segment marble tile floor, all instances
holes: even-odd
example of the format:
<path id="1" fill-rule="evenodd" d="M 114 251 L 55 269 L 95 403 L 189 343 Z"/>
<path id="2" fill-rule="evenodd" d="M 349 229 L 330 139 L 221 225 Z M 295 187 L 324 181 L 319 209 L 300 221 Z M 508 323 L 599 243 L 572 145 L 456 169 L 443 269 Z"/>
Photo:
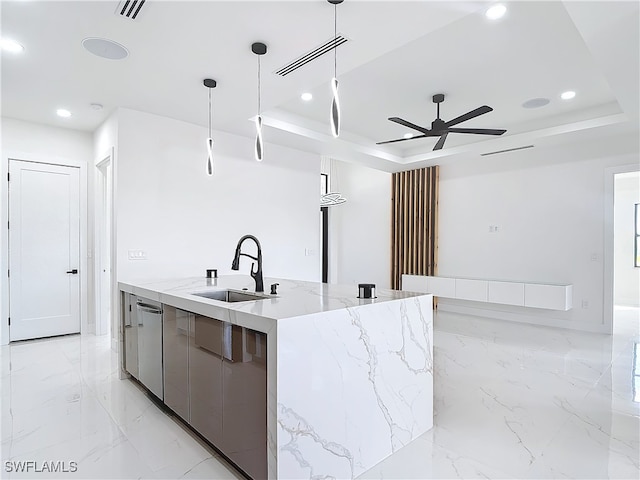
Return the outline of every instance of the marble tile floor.
<path id="1" fill-rule="evenodd" d="M 435 428 L 359 477 L 365 479 L 492 478 L 606 478 L 639 479 L 640 471 L 640 309 L 616 308 L 613 336 L 585 333 L 440 312 L 435 315 L 434 341 L 435 357 Z M 0 478 L 104 478 L 125 479 L 188 478 L 231 479 L 242 478 L 216 453 L 169 416 L 161 411 L 135 383 L 118 379 L 116 354 L 110 350 L 110 338 L 87 335 L 19 343 L 0 347 L 1 457 Z M 64 462 L 68 470 L 77 461 L 77 471 L 51 474 L 8 472 L 19 461 L 36 461 L 42 471 L 43 462 Z"/>

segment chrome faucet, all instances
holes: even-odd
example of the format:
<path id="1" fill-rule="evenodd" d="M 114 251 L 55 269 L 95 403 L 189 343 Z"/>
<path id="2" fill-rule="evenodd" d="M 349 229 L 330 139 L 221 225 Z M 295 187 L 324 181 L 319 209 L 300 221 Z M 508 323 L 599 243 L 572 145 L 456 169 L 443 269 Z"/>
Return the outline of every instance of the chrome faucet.
<path id="1" fill-rule="evenodd" d="M 257 271 L 254 272 L 255 263 L 252 263 L 250 275 L 254 279 L 256 284 L 255 289 L 256 292 L 263 292 L 264 290 L 263 284 L 262 261 L 261 245 L 256 237 L 252 235 L 244 235 L 239 241 L 237 245 L 234 258 L 232 264 L 232 270 L 239 270 L 239 266 L 240 256 L 245 256 L 254 260 L 258 263 Z M 243 242 L 248 239 L 250 239 L 254 241 L 257 247 L 257 257 L 245 253 L 241 253 L 241 249 Z"/>

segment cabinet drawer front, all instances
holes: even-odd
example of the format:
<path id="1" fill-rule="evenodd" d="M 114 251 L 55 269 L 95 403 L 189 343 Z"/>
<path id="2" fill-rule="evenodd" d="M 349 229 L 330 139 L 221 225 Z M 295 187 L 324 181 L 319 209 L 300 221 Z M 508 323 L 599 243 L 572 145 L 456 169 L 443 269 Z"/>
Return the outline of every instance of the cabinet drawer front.
<path id="1" fill-rule="evenodd" d="M 403 274 L 402 277 L 402 290 L 405 291 L 426 293 L 429 291 L 428 286 L 428 282 L 427 277 L 415 275 Z"/>
<path id="2" fill-rule="evenodd" d="M 529 307 L 550 309 L 559 310 L 568 310 L 572 308 L 572 285 L 556 285 L 534 284 L 525 284 L 525 306 Z"/>
<path id="3" fill-rule="evenodd" d="M 455 298 L 466 300 L 479 301 L 487 302 L 487 286 L 488 282 L 483 280 L 467 279 L 455 279 Z"/>
<path id="4" fill-rule="evenodd" d="M 488 288 L 488 301 L 492 303 L 512 305 L 520 306 L 524 306 L 524 283 L 489 281 Z"/>
<path id="5" fill-rule="evenodd" d="M 456 294 L 455 278 L 437 277 L 428 277 L 428 293 L 438 296 L 448 298 L 455 298 Z"/>
<path id="6" fill-rule="evenodd" d="M 199 315 L 195 315 L 195 323 L 194 342 L 196 346 L 207 350 L 217 355 L 222 355 L 223 325 L 222 321 Z"/>

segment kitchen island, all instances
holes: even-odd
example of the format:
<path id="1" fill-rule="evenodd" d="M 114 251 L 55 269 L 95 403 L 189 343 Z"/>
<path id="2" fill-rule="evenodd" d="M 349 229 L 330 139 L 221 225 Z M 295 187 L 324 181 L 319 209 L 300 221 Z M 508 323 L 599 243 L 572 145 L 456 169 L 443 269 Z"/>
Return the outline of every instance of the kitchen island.
<path id="1" fill-rule="evenodd" d="M 278 292 L 256 300 L 229 302 L 197 295 L 220 290 L 253 291 L 255 282 L 250 277 L 238 275 L 215 279 L 195 278 L 149 282 L 120 282 L 119 287 L 123 294 L 131 294 L 158 302 L 166 306 L 165 312 L 189 312 L 197 318 L 213 319 L 248 333 L 238 336 L 242 352 L 219 353 L 229 365 L 238 367 L 261 356 L 266 376 L 265 395 L 266 438 L 259 440 L 266 462 L 262 471 L 243 468 L 241 451 L 227 456 L 252 476 L 285 479 L 318 478 L 354 478 L 433 427 L 432 296 L 423 294 L 379 289 L 375 299 L 359 299 L 357 286 L 350 286 L 265 278 L 265 290 L 269 291 L 268 284 L 279 283 Z M 244 421 L 264 422 L 260 416 L 244 415 Z M 191 416 L 200 407 L 192 392 Z M 221 431 L 232 423 L 221 416 Z M 251 430 L 252 426 L 236 424 L 235 429 Z M 165 339 L 165 355 L 173 351 Z M 189 361 L 195 366 L 195 357 L 190 354 Z M 165 386 L 169 377 L 165 370 Z"/>

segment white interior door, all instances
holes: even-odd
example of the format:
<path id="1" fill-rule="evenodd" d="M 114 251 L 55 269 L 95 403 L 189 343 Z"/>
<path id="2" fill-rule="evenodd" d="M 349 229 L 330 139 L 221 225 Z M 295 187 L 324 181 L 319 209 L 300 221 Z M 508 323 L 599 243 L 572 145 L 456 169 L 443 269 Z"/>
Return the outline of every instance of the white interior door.
<path id="1" fill-rule="evenodd" d="M 80 332 L 80 275 L 78 271 L 80 263 L 79 237 L 80 233 L 80 197 L 79 168 L 21 161 L 9 160 L 10 179 L 9 186 L 9 234 L 10 340 L 13 341 Z"/>

